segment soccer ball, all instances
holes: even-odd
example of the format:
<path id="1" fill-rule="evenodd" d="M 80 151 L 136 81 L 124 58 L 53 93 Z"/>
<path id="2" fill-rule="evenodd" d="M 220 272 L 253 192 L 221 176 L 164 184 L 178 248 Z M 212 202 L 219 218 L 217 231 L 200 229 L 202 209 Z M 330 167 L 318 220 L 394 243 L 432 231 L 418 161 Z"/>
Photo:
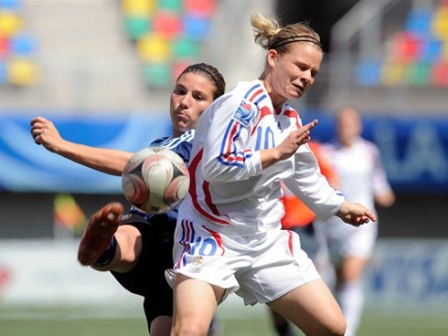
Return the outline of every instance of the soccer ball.
<path id="1" fill-rule="evenodd" d="M 149 214 L 158 214 L 166 212 L 178 205 L 188 192 L 190 180 L 188 169 L 183 160 L 178 154 L 167 148 L 155 147 L 148 147 L 135 153 L 128 161 L 123 171 L 121 180 L 122 184 L 122 188 L 125 197 L 132 205 Z"/>

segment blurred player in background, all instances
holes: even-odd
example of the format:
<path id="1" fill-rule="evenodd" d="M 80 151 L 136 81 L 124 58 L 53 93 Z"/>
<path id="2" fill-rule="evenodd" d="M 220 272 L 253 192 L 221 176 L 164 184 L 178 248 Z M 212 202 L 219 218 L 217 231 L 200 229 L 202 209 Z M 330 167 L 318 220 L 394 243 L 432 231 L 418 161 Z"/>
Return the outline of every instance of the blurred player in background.
<path id="1" fill-rule="evenodd" d="M 319 270 L 319 261 L 317 257 L 319 250 L 319 245 L 316 237 L 313 223 L 316 217 L 315 213 L 311 210 L 283 184 L 284 194 L 282 200 L 285 210 L 285 214 L 281 221 L 282 228 L 286 230 L 290 230 L 295 232 L 299 235 L 301 247 L 314 262 Z M 310 141 L 308 145 L 310 149 L 316 157 L 321 173 L 325 176 L 331 186 L 337 187 L 337 175 L 325 153 L 322 148 L 321 144 L 315 141 Z M 269 310 L 276 333 L 280 336 L 291 336 L 295 335 L 289 321 L 271 309 Z"/>
<path id="2" fill-rule="evenodd" d="M 375 203 L 381 207 L 391 207 L 395 200 L 395 196 L 388 182 L 381 160 L 379 150 L 375 144 L 362 138 L 362 121 L 358 108 L 351 106 L 346 106 L 339 110 L 336 116 L 336 131 L 337 139 L 331 143 L 325 145 L 327 155 L 332 161 L 332 166 L 336 169 L 339 189 L 348 200 L 361 203 L 374 210 Z M 348 226 L 336 217 L 324 222 L 317 220 L 315 224 L 317 233 L 325 244 L 335 271 L 336 280 L 335 287 L 335 294 L 347 321 L 347 329 L 346 336 L 355 336 L 361 318 L 364 298 L 362 283 L 362 278 L 365 267 L 373 252 L 378 230 L 378 221 L 369 225 L 357 227 Z"/>
<path id="3" fill-rule="evenodd" d="M 148 215 L 133 207 L 127 215 L 122 217 L 123 207 L 120 203 L 109 203 L 91 216 L 87 224 L 79 245 L 78 260 L 83 265 L 88 265 L 99 271 L 110 271 L 119 283 L 130 292 L 144 297 L 144 309 L 150 336 L 166 336 L 170 334 L 173 309 L 173 293 L 166 281 L 164 271 L 172 266 L 173 233 L 177 217 L 177 208 L 161 215 Z M 169 148 L 181 156 L 188 165 L 195 126 L 199 117 L 212 101 L 225 93 L 225 80 L 217 69 L 207 64 L 201 63 L 189 66 L 178 77 L 170 99 L 170 115 L 172 123 L 172 135 L 155 141 L 149 145 Z M 36 144 L 42 145 L 48 150 L 75 162 L 105 173 L 120 176 L 127 162 L 133 153 L 110 149 L 92 147 L 67 141 L 62 138 L 52 122 L 42 117 L 36 117 L 31 122 L 31 132 Z M 213 322 L 208 334 L 215 334 Z"/>
<path id="4" fill-rule="evenodd" d="M 216 100 L 202 115 L 198 122 L 191 155 L 190 168 L 191 183 L 189 192 L 180 205 L 174 240 L 174 268 L 167 273 L 173 285 L 174 305 L 172 336 L 204 336 L 218 306 L 229 294 L 236 292 L 247 306 L 262 302 L 292 322 L 308 335 L 344 335 L 345 321 L 337 302 L 310 259 L 300 247 L 299 237 L 293 232 L 281 229 L 281 222 L 284 212 L 280 199 L 282 195 L 281 180 L 297 196 L 301 198 L 317 215 L 327 218 L 336 215 L 352 225 L 362 225 L 376 219 L 372 212 L 360 204 L 347 202 L 341 194 L 335 191 L 321 174 L 315 157 L 307 145 L 310 139 L 310 130 L 317 125 L 317 119 L 303 126 L 298 113 L 286 103 L 288 99 L 298 99 L 312 86 L 319 71 L 323 56 L 318 34 L 303 22 L 281 27 L 277 21 L 256 13 L 251 19 L 255 42 L 267 50 L 264 67 L 258 79 L 238 82 L 232 90 Z"/>

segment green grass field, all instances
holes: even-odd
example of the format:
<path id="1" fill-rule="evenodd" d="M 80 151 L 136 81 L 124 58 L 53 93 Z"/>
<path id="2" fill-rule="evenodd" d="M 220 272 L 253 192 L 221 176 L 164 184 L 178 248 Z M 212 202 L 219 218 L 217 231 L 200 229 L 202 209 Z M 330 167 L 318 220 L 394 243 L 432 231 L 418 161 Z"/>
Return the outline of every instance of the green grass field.
<path id="1" fill-rule="evenodd" d="M 26 335 L 39 336 L 112 336 L 147 335 L 146 326 L 143 315 L 138 311 L 124 312 L 115 317 L 101 317 L 102 309 L 96 310 L 80 308 L 76 309 L 41 308 L 32 310 L 23 309 L 6 309 L 0 307 L 0 336 L 22 336 Z M 365 311 L 361 327 L 358 336 L 420 336 L 424 335 L 439 336 L 446 336 L 448 332 L 448 320 L 441 315 L 421 314 L 403 315 Z M 222 328 L 222 336 L 274 336 L 273 332 L 263 306 L 250 311 L 245 308 L 232 311 L 227 310 L 219 311 L 218 315 Z"/>

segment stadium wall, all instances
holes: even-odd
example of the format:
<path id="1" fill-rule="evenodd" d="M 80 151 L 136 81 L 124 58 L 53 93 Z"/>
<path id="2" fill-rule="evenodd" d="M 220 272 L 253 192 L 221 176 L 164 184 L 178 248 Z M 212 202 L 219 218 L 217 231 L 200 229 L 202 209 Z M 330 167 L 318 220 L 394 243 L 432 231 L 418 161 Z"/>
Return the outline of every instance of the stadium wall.
<path id="1" fill-rule="evenodd" d="M 73 306 L 113 306 L 114 310 L 140 306 L 142 299 L 123 290 L 110 274 L 93 271 L 76 263 L 77 240 L 73 239 L 60 239 L 58 240 L 0 240 L 0 297 L 4 309 L 13 306 L 26 306 L 31 307 L 54 306 L 68 307 Z M 403 314 L 410 313 L 443 313 L 448 297 L 448 270 L 445 265 L 448 255 L 448 240 L 423 240 L 383 239 L 378 243 L 377 252 L 365 278 L 366 298 L 366 306 L 369 310 L 386 311 Z M 234 295 L 225 302 L 224 307 L 243 307 L 242 301 Z M 36 260 L 42 260 L 37 264 Z M 263 307 L 257 304 L 257 308 Z"/>

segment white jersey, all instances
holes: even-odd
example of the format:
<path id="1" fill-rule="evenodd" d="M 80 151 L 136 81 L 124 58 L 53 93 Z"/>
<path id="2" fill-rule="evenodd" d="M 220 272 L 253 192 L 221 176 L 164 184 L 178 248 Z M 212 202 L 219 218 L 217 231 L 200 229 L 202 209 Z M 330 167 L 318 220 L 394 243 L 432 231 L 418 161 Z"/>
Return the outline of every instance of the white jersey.
<path id="1" fill-rule="evenodd" d="M 283 204 L 278 200 L 282 195 L 280 181 L 283 180 L 289 189 L 322 218 L 329 218 L 337 212 L 344 200 L 341 194 L 335 191 L 321 174 L 315 157 L 307 145 L 302 145 L 294 155 L 263 170 L 260 158 L 260 150 L 272 148 L 281 143 L 290 132 L 301 126 L 301 120 L 296 111 L 285 103 L 280 110 L 274 110 L 270 99 L 261 81 L 255 80 L 250 82 L 240 82 L 229 92 L 215 101 L 201 116 L 196 128 L 196 135 L 193 145 L 190 163 L 190 174 L 191 180 L 189 193 L 181 205 L 179 223 L 182 219 L 200 216 L 212 224 L 219 225 L 221 232 L 230 235 L 251 234 L 265 232 L 273 227 L 280 228 L 280 221 L 284 214 Z"/>
<path id="2" fill-rule="evenodd" d="M 374 210 L 374 195 L 390 193 L 391 189 L 390 185 L 387 179 L 385 171 L 382 165 L 378 148 L 375 144 L 359 137 L 350 148 L 343 147 L 337 142 L 330 144 L 324 146 L 333 165 L 336 170 L 339 177 L 339 188 L 343 193 L 347 200 L 360 203 L 370 209 Z"/>
<path id="3" fill-rule="evenodd" d="M 339 187 L 348 201 L 360 203 L 375 212 L 374 199 L 374 194 L 389 193 L 391 189 L 381 162 L 379 151 L 375 144 L 359 137 L 356 142 L 349 148 L 343 147 L 337 142 L 324 146 L 339 178 Z M 378 231 L 378 220 L 359 227 L 355 227 L 345 224 L 340 218 L 335 217 L 325 222 L 317 220 L 315 226 L 318 238 L 328 251 L 333 262 L 338 265 L 342 257 L 355 256 L 367 259 L 372 255 Z"/>

